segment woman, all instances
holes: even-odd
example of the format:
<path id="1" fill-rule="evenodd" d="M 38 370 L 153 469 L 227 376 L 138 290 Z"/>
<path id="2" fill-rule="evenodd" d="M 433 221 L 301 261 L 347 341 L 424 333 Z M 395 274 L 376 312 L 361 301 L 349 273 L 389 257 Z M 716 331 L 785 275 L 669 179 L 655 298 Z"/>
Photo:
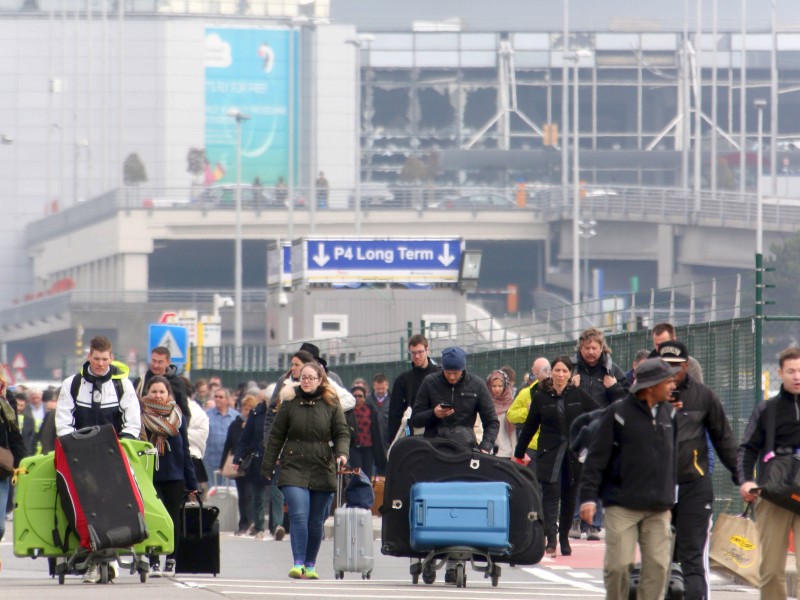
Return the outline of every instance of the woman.
<path id="1" fill-rule="evenodd" d="M 261 503 L 261 523 L 257 522 L 256 515 L 253 511 L 253 488 L 251 479 L 246 474 L 234 479 L 237 490 L 239 515 L 238 529 L 234 535 L 254 535 L 259 539 L 263 539 L 263 496 Z M 229 454 L 233 455 L 233 462 L 237 469 L 242 456 L 236 454 L 245 427 L 250 418 L 251 412 L 258 404 L 257 398 L 253 395 L 247 394 L 241 402 L 241 414 L 235 418 L 229 427 L 223 449 L 219 468 L 221 471 Z"/>
<path id="2" fill-rule="evenodd" d="M 20 462 L 26 455 L 25 448 L 18 422 L 16 399 L 11 391 L 7 390 L 5 381 L 0 374 L 0 446 L 9 449 L 13 457 L 14 468 L 18 468 Z M 0 541 L 5 535 L 5 510 L 10 492 L 11 476 L 0 480 L 0 505 L 3 509 L 0 519 Z"/>
<path id="3" fill-rule="evenodd" d="M 164 376 L 152 376 L 145 385 L 144 396 L 140 399 L 142 410 L 142 437 L 153 444 L 157 452 L 156 466 L 154 476 L 154 486 L 158 495 L 173 521 L 175 546 L 173 553 L 167 555 L 163 575 L 168 576 L 175 575 L 175 556 L 178 549 L 180 514 L 187 492 L 192 496 L 198 491 L 198 487 L 189 448 L 186 419 L 177 405 L 172 393 L 169 381 Z M 160 562 L 158 555 L 150 555 L 150 577 L 161 577 Z"/>
<path id="4" fill-rule="evenodd" d="M 336 392 L 329 382 L 322 367 L 315 363 L 307 363 L 300 370 L 300 385 L 284 387 L 280 393 L 281 405 L 276 415 L 266 446 L 262 467 L 262 476 L 271 478 L 280 454 L 280 470 L 277 481 L 288 505 L 291 529 L 291 543 L 294 565 L 289 572 L 289 577 L 295 579 L 319 579 L 315 565 L 323 534 L 323 524 L 327 514 L 326 510 L 336 488 L 336 468 L 348 462 L 349 432 Z"/>
<path id="5" fill-rule="evenodd" d="M 498 449 L 497 456 L 511 459 L 517 442 L 516 426 L 507 420 L 506 414 L 514 399 L 513 394 L 513 386 L 507 374 L 502 370 L 494 370 L 487 378 L 487 383 L 493 402 L 497 416 L 500 422 L 500 426 L 495 443 Z"/>
<path id="6" fill-rule="evenodd" d="M 570 529 L 576 501 L 577 486 L 580 476 L 580 464 L 577 458 L 569 449 L 569 432 L 572 421 L 580 415 L 599 408 L 596 402 L 586 393 L 572 384 L 571 375 L 574 365 L 568 357 L 560 356 L 551 361 L 552 375 L 540 383 L 532 399 L 529 413 L 516 445 L 514 455 L 517 462 L 525 464 L 531 460 L 526 454 L 526 449 L 534 434 L 541 426 L 536 457 L 538 478 L 542 489 L 545 534 L 547 539 L 545 553 L 551 557 L 555 557 L 557 532 L 562 556 L 571 555 L 568 533 Z"/>
<path id="7" fill-rule="evenodd" d="M 378 460 L 377 452 L 380 441 L 380 433 L 378 427 L 377 414 L 366 401 L 367 391 L 365 386 L 355 385 L 349 390 L 356 400 L 356 407 L 350 412 L 353 421 L 349 423 L 351 437 L 350 444 L 350 465 L 355 468 L 360 468 L 365 475 L 371 480 L 374 474 L 374 468 Z"/>
<path id="8" fill-rule="evenodd" d="M 247 485 L 250 501 L 250 505 L 245 507 L 252 517 L 253 527 L 256 539 L 261 541 L 264 537 L 265 505 L 266 490 L 269 483 L 260 475 L 260 465 L 263 454 L 263 429 L 267 411 L 266 395 L 262 392 L 259 396 L 259 401 L 246 417 L 245 424 L 238 442 L 235 447 L 233 459 L 234 469 L 239 470 L 243 459 L 249 454 L 252 456 L 249 467 L 244 475 L 236 480 L 238 488 L 240 480 Z M 240 514 L 242 510 L 241 491 L 239 498 Z M 242 407 L 249 405 L 249 401 L 246 397 Z"/>

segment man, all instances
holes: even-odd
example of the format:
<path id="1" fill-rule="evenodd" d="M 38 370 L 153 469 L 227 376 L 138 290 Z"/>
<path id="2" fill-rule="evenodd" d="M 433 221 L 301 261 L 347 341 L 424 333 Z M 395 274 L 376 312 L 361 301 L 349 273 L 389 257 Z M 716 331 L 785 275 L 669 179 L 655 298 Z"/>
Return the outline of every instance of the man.
<path id="1" fill-rule="evenodd" d="M 83 428 L 106 424 L 113 425 L 119 438 L 137 439 L 141 431 L 141 415 L 139 402 L 132 384 L 128 378 L 123 376 L 119 368 L 111 364 L 113 360 L 112 345 L 108 337 L 96 336 L 90 342 L 88 359 L 79 372 L 63 381 L 56 408 L 56 431 L 58 436 L 66 435 Z M 101 577 L 98 563 L 89 563 L 83 578 L 83 583 L 98 583 Z M 74 396 L 72 390 L 74 378 L 80 378 L 80 383 Z M 121 396 L 116 390 L 121 385 Z M 119 380 L 115 385 L 114 379 Z"/>
<path id="2" fill-rule="evenodd" d="M 459 347 L 449 347 L 444 350 L 442 356 L 442 371 L 428 375 L 422 383 L 415 399 L 412 414 L 412 423 L 414 427 L 424 428 L 424 438 L 444 438 L 453 440 L 468 448 L 478 446 L 483 453 L 491 453 L 499 428 L 499 422 L 490 393 L 483 378 L 466 372 L 466 353 Z M 477 416 L 480 416 L 483 432 L 482 440 L 478 443 L 473 432 Z"/>
<path id="3" fill-rule="evenodd" d="M 530 373 L 529 384 L 521 389 L 517 394 L 513 402 L 506 413 L 506 417 L 509 422 L 517 425 L 519 431 L 527 418 L 529 411 L 532 397 L 538 387 L 539 381 L 550 376 L 550 371 L 551 367 L 548 358 L 540 357 L 534 360 L 531 366 Z M 531 459 L 528 467 L 532 469 L 535 474 L 536 470 L 536 451 L 538 447 L 538 430 L 534 435 L 530 443 L 526 452 Z"/>
<path id="4" fill-rule="evenodd" d="M 677 339 L 674 326 L 671 323 L 665 322 L 654 325 L 651 336 L 654 350 L 657 350 L 660 344 L 667 341 L 676 341 Z M 702 369 L 699 363 L 695 358 L 690 356 L 689 358 L 688 373 L 692 380 L 701 384 L 704 382 Z"/>
<path id="5" fill-rule="evenodd" d="M 178 373 L 178 369 L 176 365 L 170 364 L 171 354 L 168 348 L 161 346 L 156 346 L 151 352 L 149 368 L 143 377 L 137 377 L 133 383 L 138 396 L 141 398 L 147 383 L 152 376 L 159 375 L 165 377 L 169 382 L 176 403 L 189 421 L 190 413 L 186 389 Z"/>
<path id="6" fill-rule="evenodd" d="M 23 412 L 20 414 L 18 419 L 25 448 L 26 456 L 31 456 L 36 454 L 40 454 L 42 449 L 40 433 L 42 424 L 45 416 L 45 408 L 43 402 L 43 394 L 42 390 L 34 386 L 28 388 L 26 392 L 27 400 L 27 404 Z"/>
<path id="7" fill-rule="evenodd" d="M 677 427 L 678 453 L 678 500 L 673 510 L 673 521 L 676 532 L 677 561 L 682 565 L 686 599 L 706 600 L 710 597 L 708 555 L 709 532 L 714 498 L 713 485 L 709 464 L 709 448 L 707 436 L 723 463 L 737 481 L 736 466 L 737 444 L 719 399 L 709 387 L 693 380 L 689 374 L 689 354 L 685 345 L 678 341 L 665 341 L 658 346 L 658 354 L 664 360 L 680 369 L 676 376 L 676 390 L 677 400 L 673 397 L 674 422 Z"/>
<path id="8" fill-rule="evenodd" d="M 379 476 L 385 476 L 386 456 L 389 446 L 389 442 L 387 438 L 390 406 L 389 384 L 388 379 L 384 373 L 378 373 L 373 377 L 372 386 L 372 392 L 367 395 L 366 403 L 377 417 L 377 423 L 378 439 L 372 442 L 376 445 L 375 450 L 376 456 L 382 457 L 382 460 L 376 458 L 376 467 L 375 474 Z M 361 387 L 367 389 L 365 385 Z"/>
<path id="9" fill-rule="evenodd" d="M 632 366 L 630 370 L 625 373 L 625 377 L 629 384 L 629 386 L 633 384 L 635 379 L 634 375 L 636 367 L 644 360 L 650 357 L 650 352 L 652 351 L 642 349 L 636 352 L 633 358 L 632 362 Z"/>
<path id="10" fill-rule="evenodd" d="M 325 175 L 321 170 L 316 181 L 317 209 L 323 209 L 327 208 L 327 203 L 329 192 L 329 183 Z"/>
<path id="11" fill-rule="evenodd" d="M 205 453 L 203 457 L 203 462 L 209 477 L 213 479 L 213 473 L 220 470 L 220 465 L 222 461 L 222 454 L 229 427 L 240 413 L 230 407 L 231 393 L 227 388 L 220 387 L 215 390 L 213 397 L 215 406 L 206 411 L 209 421 L 209 427 Z"/>
<path id="12" fill-rule="evenodd" d="M 627 395 L 629 385 L 624 373 L 611 359 L 611 351 L 605 343 L 604 334 L 597 328 L 588 328 L 581 333 L 577 345 L 577 353 L 573 361 L 575 368 L 572 380 L 574 385 L 582 389 L 595 399 L 599 406 L 604 407 Z M 575 539 L 579 528 L 589 541 L 597 541 L 601 539 L 602 515 L 602 507 L 598 505 L 594 523 L 588 525 L 580 520 L 571 527 L 570 537 Z"/>
<path id="13" fill-rule="evenodd" d="M 671 509 L 675 502 L 676 474 L 676 432 L 667 403 L 675 387 L 675 374 L 680 370 L 659 358 L 644 360 L 637 368 L 636 381 L 627 395 L 604 412 L 585 461 L 580 481 L 580 515 L 584 522 L 591 523 L 600 497 L 605 505 L 606 547 L 604 562 L 604 581 L 607 600 L 627 600 L 629 593 L 629 574 L 635 560 L 637 542 L 641 548 L 642 568 L 637 598 L 655 599 L 663 598 L 671 560 Z"/>
<path id="14" fill-rule="evenodd" d="M 800 348 L 790 347 L 780 352 L 778 373 L 781 380 L 781 386 L 777 395 L 757 405 L 750 418 L 738 450 L 737 461 L 738 478 L 741 483 L 740 493 L 745 502 L 756 502 L 756 520 L 758 524 L 761 560 L 759 573 L 761 598 L 773 600 L 785 600 L 787 596 L 785 571 L 790 531 L 794 531 L 796 540 L 800 529 L 800 515 L 757 496 L 751 491 L 758 486 L 753 477 L 756 464 L 766 460 L 782 449 L 795 449 L 800 447 L 800 422 L 797 417 L 797 411 L 800 404 Z M 767 447 L 771 419 L 774 418 L 774 448 Z M 759 478 L 764 474 L 761 468 Z M 800 556 L 796 553 L 796 562 Z M 795 589 L 793 596 L 798 595 Z"/>
<path id="15" fill-rule="evenodd" d="M 429 348 L 427 339 L 422 334 L 415 334 L 408 339 L 408 346 L 412 367 L 398 375 L 394 382 L 390 398 L 388 425 L 386 436 L 387 443 L 391 445 L 398 433 L 404 416 L 409 408 L 413 408 L 417 393 L 424 379 L 432 373 L 438 372 L 440 368 L 429 356 Z"/>

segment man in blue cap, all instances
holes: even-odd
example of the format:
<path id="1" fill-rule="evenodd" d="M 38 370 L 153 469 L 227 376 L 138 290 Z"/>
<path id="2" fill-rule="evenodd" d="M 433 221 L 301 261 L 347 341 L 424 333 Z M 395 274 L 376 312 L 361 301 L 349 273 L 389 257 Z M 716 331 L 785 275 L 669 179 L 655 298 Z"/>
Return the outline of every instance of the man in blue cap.
<path id="1" fill-rule="evenodd" d="M 412 426 L 424 428 L 424 437 L 450 439 L 468 448 L 479 447 L 484 453 L 491 453 L 499 430 L 499 423 L 489 391 L 483 379 L 466 371 L 466 354 L 461 347 L 448 347 L 443 351 L 441 361 L 442 371 L 430 374 L 423 380 L 415 400 L 412 415 Z M 474 431 L 476 416 L 480 416 L 483 429 L 483 439 L 478 443 Z"/>

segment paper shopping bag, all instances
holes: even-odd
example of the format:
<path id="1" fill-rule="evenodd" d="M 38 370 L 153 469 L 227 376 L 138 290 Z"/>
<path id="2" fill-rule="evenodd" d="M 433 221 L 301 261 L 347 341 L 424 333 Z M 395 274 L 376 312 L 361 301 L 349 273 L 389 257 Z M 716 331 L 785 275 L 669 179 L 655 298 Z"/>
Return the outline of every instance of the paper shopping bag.
<path id="1" fill-rule="evenodd" d="M 749 517 L 753 507 L 749 506 L 742 515 L 737 516 L 726 514 L 719 515 L 713 527 L 710 546 L 710 558 L 754 586 L 759 586 L 760 542 L 757 524 Z"/>

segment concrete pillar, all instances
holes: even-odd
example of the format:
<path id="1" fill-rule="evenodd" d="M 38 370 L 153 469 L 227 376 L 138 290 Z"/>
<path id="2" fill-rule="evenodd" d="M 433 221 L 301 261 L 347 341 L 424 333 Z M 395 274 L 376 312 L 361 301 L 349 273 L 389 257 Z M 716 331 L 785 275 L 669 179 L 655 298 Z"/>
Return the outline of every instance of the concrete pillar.
<path id="1" fill-rule="evenodd" d="M 119 256 L 118 263 L 118 268 L 122 271 L 118 275 L 121 285 L 121 290 L 126 292 L 131 291 L 146 291 L 149 285 L 148 276 L 148 254 L 124 254 Z"/>
<path id="2" fill-rule="evenodd" d="M 672 286 L 672 275 L 675 270 L 674 226 L 667 224 L 658 224 L 657 229 L 657 288 L 662 289 Z"/>

